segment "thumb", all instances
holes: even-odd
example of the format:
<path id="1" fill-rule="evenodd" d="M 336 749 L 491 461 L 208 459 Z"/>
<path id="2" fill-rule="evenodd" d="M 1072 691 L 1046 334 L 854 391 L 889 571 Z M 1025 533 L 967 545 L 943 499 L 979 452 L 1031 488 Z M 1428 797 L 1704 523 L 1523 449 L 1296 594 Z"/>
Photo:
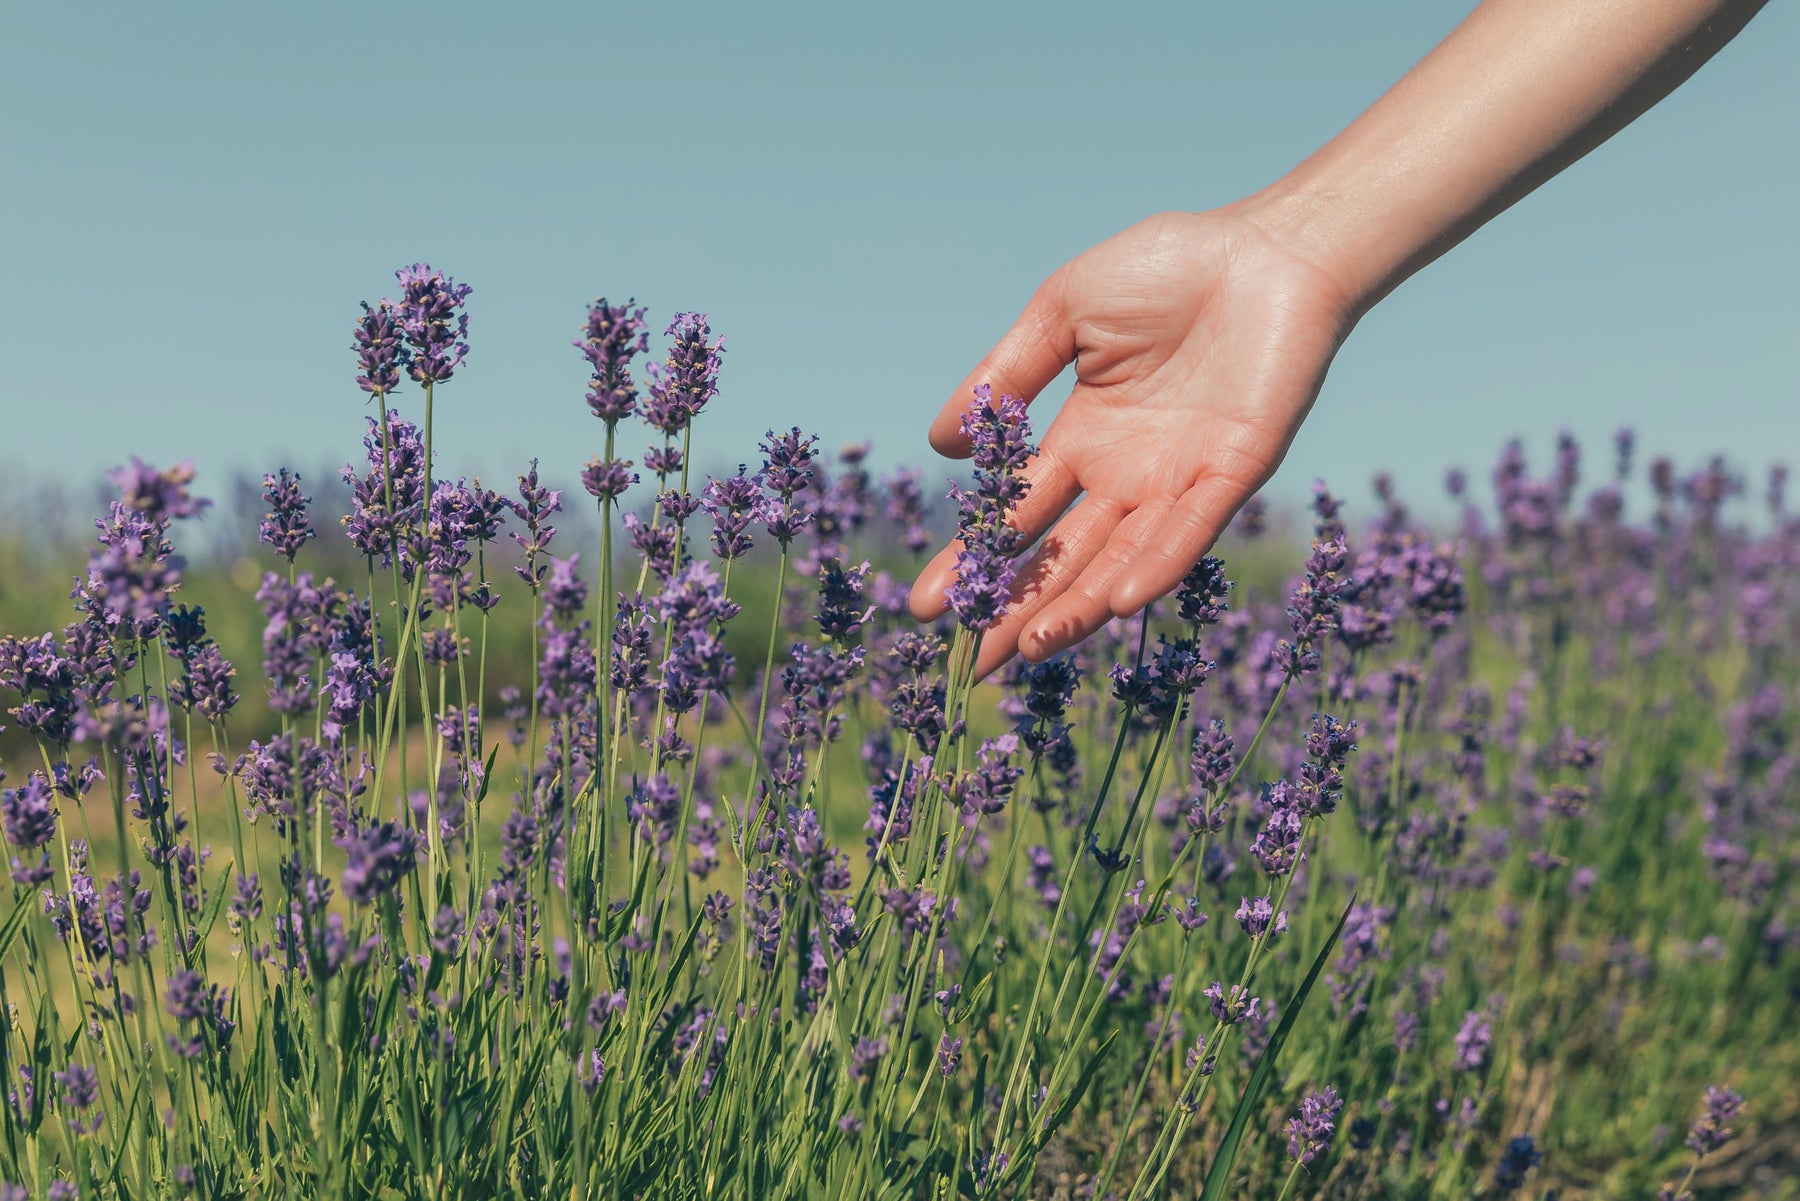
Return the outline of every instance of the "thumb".
<path id="1" fill-rule="evenodd" d="M 994 396 L 1011 395 L 1030 403 L 1076 356 L 1074 330 L 1065 305 L 1066 267 L 1051 275 L 1035 292 L 1017 321 L 959 387 L 930 426 L 929 440 L 934 449 L 946 457 L 965 458 L 971 453 L 968 440 L 961 432 L 961 420 L 970 408 L 974 388 L 984 383 L 991 385 Z"/>

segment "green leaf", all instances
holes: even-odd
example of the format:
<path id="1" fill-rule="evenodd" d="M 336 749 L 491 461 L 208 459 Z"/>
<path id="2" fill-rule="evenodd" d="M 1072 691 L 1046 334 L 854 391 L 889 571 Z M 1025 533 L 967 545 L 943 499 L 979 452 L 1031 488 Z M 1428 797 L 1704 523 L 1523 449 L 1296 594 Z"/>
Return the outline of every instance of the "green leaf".
<path id="1" fill-rule="evenodd" d="M 220 881 L 206 910 L 202 917 L 198 927 L 198 944 L 204 945 L 218 919 L 228 893 L 227 885 L 235 865 L 233 861 L 228 860 L 220 877 Z"/>
<path id="2" fill-rule="evenodd" d="M 1333 950 L 1356 900 L 1353 894 L 1331 933 L 1317 954 L 1309 972 L 1290 1001 L 1238 1102 L 1225 1137 L 1212 1164 L 1200 1195 L 1200 1201 L 1217 1201 L 1222 1198 L 1250 1117 L 1273 1073 L 1277 1057 Z"/>
<path id="3" fill-rule="evenodd" d="M 30 898 L 23 898 L 14 908 L 12 912 L 7 918 L 4 925 L 0 925 L 0 960 L 4 959 L 21 929 L 32 907 Z"/>

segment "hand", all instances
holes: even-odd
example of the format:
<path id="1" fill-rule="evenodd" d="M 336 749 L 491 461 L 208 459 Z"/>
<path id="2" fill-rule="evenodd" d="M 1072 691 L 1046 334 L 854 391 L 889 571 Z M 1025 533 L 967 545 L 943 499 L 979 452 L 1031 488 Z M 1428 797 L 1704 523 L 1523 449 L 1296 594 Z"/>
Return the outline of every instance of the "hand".
<path id="1" fill-rule="evenodd" d="M 958 428 L 977 384 L 1031 401 L 1073 360 L 1078 381 L 1023 473 L 1031 488 L 1011 518 L 1028 540 L 1042 537 L 1017 577 L 1007 612 L 985 635 L 976 669 L 980 679 L 1019 653 L 1036 662 L 1083 640 L 1112 618 L 1129 616 L 1173 589 L 1275 469 L 1312 404 L 1335 351 L 1354 321 L 1352 296 L 1323 267 L 1282 243 L 1278 225 L 1248 201 L 1210 213 L 1154 216 L 1075 258 L 1045 280 L 1010 331 L 964 382 L 930 427 L 931 445 L 951 458 L 970 454 Z M 951 543 L 923 569 L 910 595 L 913 616 L 928 621 L 944 613 L 959 544 Z"/>

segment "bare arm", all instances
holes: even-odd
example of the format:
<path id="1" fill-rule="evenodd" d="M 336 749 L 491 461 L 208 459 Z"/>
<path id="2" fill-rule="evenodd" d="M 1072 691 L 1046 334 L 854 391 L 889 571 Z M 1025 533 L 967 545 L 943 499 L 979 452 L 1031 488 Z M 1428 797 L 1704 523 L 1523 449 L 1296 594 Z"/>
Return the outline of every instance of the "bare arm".
<path id="1" fill-rule="evenodd" d="M 1342 274 L 1360 309 L 1366 310 L 1408 277 L 1640 116 L 1692 75 L 1762 8 L 1763 0 L 1487 0 L 1364 114 L 1259 198 L 1269 207 L 1271 225 L 1285 225 L 1300 245 Z"/>
<path id="2" fill-rule="evenodd" d="M 1016 580 L 1009 612 L 985 634 L 979 669 L 984 675 L 1017 653 L 1042 660 L 1171 590 L 1280 462 L 1316 396 L 1332 357 L 1357 320 L 1402 281 L 1656 103 L 1738 33 L 1763 0 L 1488 0 L 1346 130 L 1268 189 L 1219 210 L 1154 216 L 1073 259 L 1045 280 L 1012 328 L 957 389 L 931 426 L 931 443 L 948 456 L 969 453 L 957 429 L 976 384 L 1033 400 L 1072 361 L 1078 382 L 1025 472 L 1032 489 L 1013 519 L 1037 544 Z M 940 615 L 955 568 L 954 543 L 927 565 L 914 588 L 912 609 L 923 620 Z"/>

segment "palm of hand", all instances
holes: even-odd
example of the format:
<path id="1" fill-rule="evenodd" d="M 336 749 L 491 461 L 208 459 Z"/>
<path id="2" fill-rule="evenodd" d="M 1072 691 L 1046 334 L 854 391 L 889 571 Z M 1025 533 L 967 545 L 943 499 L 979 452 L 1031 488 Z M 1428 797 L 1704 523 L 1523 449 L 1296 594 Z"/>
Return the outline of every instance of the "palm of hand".
<path id="1" fill-rule="evenodd" d="M 1079 642 L 1115 616 L 1126 616 L 1173 588 L 1279 463 L 1311 404 L 1349 320 L 1341 292 L 1322 270 L 1282 247 L 1246 218 L 1222 210 L 1208 215 L 1168 214 L 1144 222 L 1074 259 L 1044 284 L 1013 329 L 969 378 L 932 426 L 931 441 L 944 454 L 967 455 L 957 427 L 976 383 L 1032 399 L 1073 359 L 1078 381 L 1024 472 L 1032 488 L 1012 519 L 1030 538 L 1044 535 L 1016 578 L 1007 614 L 985 634 L 977 672 L 984 676 L 1019 651 L 1037 661 Z M 943 591 L 954 579 L 956 543 L 928 563 L 913 589 L 913 614 L 927 620 L 944 612 Z"/>

